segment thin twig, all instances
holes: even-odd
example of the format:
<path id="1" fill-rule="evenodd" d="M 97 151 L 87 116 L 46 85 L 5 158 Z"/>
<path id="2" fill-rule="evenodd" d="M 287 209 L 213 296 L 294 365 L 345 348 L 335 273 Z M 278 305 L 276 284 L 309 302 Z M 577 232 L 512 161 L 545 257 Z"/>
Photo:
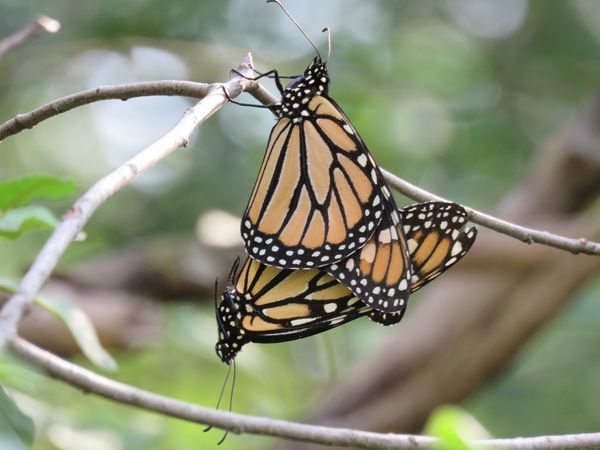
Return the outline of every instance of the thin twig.
<path id="1" fill-rule="evenodd" d="M 0 125 L 0 142 L 9 136 L 14 135 L 26 129 L 30 129 L 41 122 L 50 118 L 78 107 L 98 101 L 113 99 L 125 100 L 137 97 L 152 96 L 186 96 L 196 98 L 202 98 L 207 95 L 212 86 L 211 84 L 173 80 L 160 80 L 162 81 L 144 82 L 111 86 L 103 86 L 73 94 L 50 102 L 28 113 L 20 114 Z"/>
<path id="2" fill-rule="evenodd" d="M 139 175 L 180 147 L 186 146 L 190 136 L 197 127 L 224 105 L 227 101 L 223 88 L 227 90 L 230 98 L 238 96 L 241 92 L 255 88 L 254 83 L 236 74 L 228 83 L 212 85 L 205 97 L 194 106 L 188 109 L 180 121 L 169 131 L 156 141 L 93 185 L 72 207 L 50 237 L 21 281 L 18 291 L 6 302 L 0 313 L 0 349 L 7 339 L 15 335 L 17 325 L 51 273 L 65 250 L 81 230 L 93 213 L 104 201 Z M 251 56 L 249 54 L 244 63 L 237 71 L 250 74 L 252 66 Z"/>
<path id="3" fill-rule="evenodd" d="M 11 35 L 1 40 L 0 41 L 0 58 L 9 51 L 24 44 L 42 32 L 55 33 L 60 29 L 60 22 L 49 17 L 44 16 L 40 16 L 32 23 Z"/>
<path id="4" fill-rule="evenodd" d="M 581 253 L 592 255 L 600 255 L 600 243 L 590 241 L 585 238 L 569 238 L 551 233 L 546 231 L 537 230 L 525 227 L 497 218 L 464 205 L 463 205 L 467 211 L 470 221 L 515 238 L 529 244 L 536 243 L 568 251 L 575 254 Z M 400 178 L 388 171 L 382 169 L 383 174 L 387 182 L 399 192 L 417 201 L 450 201 L 416 186 Z"/>
<path id="5" fill-rule="evenodd" d="M 87 393 L 91 392 L 114 401 L 191 422 L 210 425 L 239 434 L 244 433 L 264 435 L 334 446 L 362 448 L 411 449 L 430 448 L 436 439 L 425 436 L 379 433 L 312 425 L 214 410 L 163 396 L 115 381 L 73 364 L 18 337 L 13 337 L 10 342 L 12 349 L 24 358 L 43 368 L 51 375 Z M 556 449 L 573 450 L 600 449 L 600 433 L 475 441 L 471 443 L 489 449 L 518 450 Z"/>

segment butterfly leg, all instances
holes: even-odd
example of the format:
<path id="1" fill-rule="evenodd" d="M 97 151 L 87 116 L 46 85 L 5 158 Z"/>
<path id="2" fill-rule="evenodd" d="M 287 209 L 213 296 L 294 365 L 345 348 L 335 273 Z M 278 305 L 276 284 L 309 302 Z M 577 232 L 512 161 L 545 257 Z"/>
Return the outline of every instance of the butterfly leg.
<path id="1" fill-rule="evenodd" d="M 268 72 L 262 73 L 255 69 L 252 70 L 260 76 L 255 79 L 263 78 L 264 77 L 272 79 L 276 78 L 276 77 L 280 79 L 295 79 L 301 76 L 302 75 L 295 75 L 289 76 L 279 75 L 276 70 L 277 69 L 274 69 Z"/>
<path id="2" fill-rule="evenodd" d="M 259 76 L 253 77 L 249 77 L 234 69 L 231 69 L 230 73 L 234 74 L 243 78 L 247 80 L 256 81 L 262 78 L 296 78 L 294 77 L 282 76 L 278 75 L 277 70 L 273 69 L 267 72 L 263 73 L 253 68 L 252 70 Z"/>
<path id="3" fill-rule="evenodd" d="M 267 72 L 262 73 L 257 70 L 253 68 L 252 70 L 259 76 L 255 77 L 249 77 L 244 75 L 233 68 L 230 72 L 239 76 L 245 79 L 253 81 L 257 81 L 262 78 L 267 78 L 274 79 L 277 88 L 282 96 L 284 92 L 284 89 L 280 79 L 297 79 L 300 75 L 290 76 L 281 76 L 275 68 Z"/>
<path id="4" fill-rule="evenodd" d="M 269 109 L 273 107 L 273 105 L 268 105 L 254 104 L 238 102 L 230 97 L 225 87 L 224 86 L 220 86 L 225 96 L 229 102 L 240 106 L 254 107 L 257 108 L 265 108 Z"/>
<path id="5" fill-rule="evenodd" d="M 275 80 L 276 86 L 280 93 L 283 95 L 284 89 L 282 84 L 280 80 L 282 78 L 292 78 L 294 77 L 280 76 L 277 70 L 273 69 L 267 72 L 263 73 L 260 72 L 255 69 L 252 69 L 259 75 L 256 77 L 248 77 L 242 74 L 236 70 L 232 68 L 231 73 L 235 74 L 247 80 L 256 81 L 262 78 L 272 78 Z"/>

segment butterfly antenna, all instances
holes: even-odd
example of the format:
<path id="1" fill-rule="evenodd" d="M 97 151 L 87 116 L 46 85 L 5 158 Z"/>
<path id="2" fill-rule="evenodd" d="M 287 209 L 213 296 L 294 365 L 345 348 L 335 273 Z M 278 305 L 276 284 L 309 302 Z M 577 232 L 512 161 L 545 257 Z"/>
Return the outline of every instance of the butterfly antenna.
<path id="1" fill-rule="evenodd" d="M 240 263 L 240 258 L 241 257 L 237 256 L 236 259 L 232 265 L 228 277 L 228 285 L 232 286 L 235 284 L 235 280 L 236 276 Z"/>
<path id="2" fill-rule="evenodd" d="M 232 363 L 233 367 L 233 377 L 229 401 L 229 412 L 231 413 L 232 411 L 233 399 L 236 380 L 236 367 L 235 358 Z M 226 430 L 223 436 L 219 442 L 218 441 L 217 445 L 221 445 L 225 440 L 230 430 Z"/>
<path id="3" fill-rule="evenodd" d="M 321 59 L 321 56 L 316 46 L 315 45 L 303 29 L 291 15 L 285 8 L 282 3 L 278 0 L 267 0 L 267 3 L 275 3 L 280 7 L 290 20 L 291 20 L 304 36 L 316 52 L 317 56 Z"/>
<path id="4" fill-rule="evenodd" d="M 326 32 L 327 33 L 328 45 L 328 52 L 326 62 L 329 60 L 331 54 L 332 46 L 331 29 L 330 31 L 329 27 L 326 27 L 322 29 L 322 32 Z"/>
<path id="5" fill-rule="evenodd" d="M 219 281 L 218 276 L 215 280 L 214 300 L 215 311 L 216 310 L 218 309 L 218 299 L 217 301 L 218 295 L 218 283 Z"/>
<path id="6" fill-rule="evenodd" d="M 222 386 L 218 400 L 217 404 L 215 409 L 218 410 L 225 390 L 227 383 L 231 370 L 231 364 L 228 368 L 225 379 Z M 209 425 L 202 431 L 207 432 L 213 428 L 213 426 Z M 235 370 L 234 368 L 234 372 L 235 374 Z"/>

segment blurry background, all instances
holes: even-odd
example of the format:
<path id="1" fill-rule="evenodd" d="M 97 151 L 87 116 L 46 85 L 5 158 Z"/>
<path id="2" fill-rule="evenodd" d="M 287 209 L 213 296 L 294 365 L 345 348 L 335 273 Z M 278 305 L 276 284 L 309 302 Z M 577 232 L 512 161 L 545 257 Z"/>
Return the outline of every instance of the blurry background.
<path id="1" fill-rule="evenodd" d="M 514 194 L 513 186 L 527 184 L 546 159 L 544 145 L 564 127 L 577 122 L 597 89 L 600 70 L 600 9 L 594 0 L 477 0 L 413 1 L 308 0 L 286 2 L 292 14 L 326 55 L 325 25 L 332 29 L 333 49 L 330 61 L 331 93 L 352 120 L 381 166 L 416 184 L 458 202 L 491 212 L 500 204 L 522 204 L 530 191 Z M 87 240 L 72 245 L 60 264 L 60 277 L 50 284 L 51 293 L 83 303 L 121 367 L 116 379 L 192 402 L 212 406 L 216 401 L 226 370 L 214 353 L 216 334 L 211 286 L 216 275 L 224 276 L 238 251 L 236 218 L 243 212 L 275 118 L 266 110 L 227 105 L 196 133 L 188 148 L 179 150 L 101 207 L 86 228 Z M 0 60 L 0 122 L 66 94 L 102 85 L 161 79 L 181 79 L 208 82 L 225 80 L 249 50 L 259 71 L 276 67 L 282 74 L 300 74 L 314 55 L 306 41 L 278 8 L 258 0 L 96 1 L 87 2 L 0 0 L 0 39 L 45 13 L 63 23 L 60 33 L 42 36 Z M 600 420 L 600 326 L 600 280 L 591 269 L 563 295 L 562 305 L 512 345 L 512 349 L 457 399 L 497 437 L 595 431 Z M 100 177 L 168 130 L 180 117 L 192 99 L 159 97 L 97 103 L 59 116 L 0 144 L 0 180 L 32 173 L 47 173 L 75 179 L 79 195 Z M 234 411 L 302 421 L 334 414 L 318 401 L 362 370 L 363 379 L 378 366 L 377 349 L 394 347 L 394 337 L 403 326 L 385 329 L 364 319 L 316 337 L 281 345 L 248 345 L 239 356 Z M 7 367 L 2 381 L 15 389 L 17 402 L 38 424 L 37 449 L 180 449 L 213 447 L 221 433 L 202 433 L 202 427 L 120 406 L 79 392 L 39 376 L 15 374 Z M 47 237 L 47 233 L 36 233 L 15 242 L 0 240 L 0 276 L 20 277 Z M 41 313 L 29 336 L 63 354 L 72 355 L 72 347 Z M 564 205 L 560 213 L 587 211 L 585 219 L 598 220 L 597 181 L 586 192 L 584 205 Z M 222 448 L 262 448 L 273 443 L 268 438 L 230 436 Z M 407 316 L 431 294 L 446 299 L 444 277 L 415 296 Z M 360 428 L 418 432 L 418 425 L 354 423 L 334 418 L 331 423 L 349 423 Z M 495 254 L 481 250 L 496 237 L 483 235 L 479 254 L 489 263 Z M 551 192 L 562 192 L 564 179 L 544 179 Z M 415 325 L 422 333 L 444 327 L 433 320 Z M 527 260 L 527 251 L 535 248 L 517 244 L 527 267 L 548 259 Z M 592 159 L 598 167 L 599 140 L 584 144 L 597 150 Z M 59 216 L 71 202 L 50 204 Z M 587 257 L 572 257 L 566 266 L 574 267 Z M 501 282 L 508 293 L 518 291 L 508 280 Z M 493 326 L 493 314 L 478 326 Z M 546 277 L 536 274 L 541 290 Z M 592 130 L 600 129 L 593 113 Z M 397 195 L 400 205 L 411 202 Z"/>

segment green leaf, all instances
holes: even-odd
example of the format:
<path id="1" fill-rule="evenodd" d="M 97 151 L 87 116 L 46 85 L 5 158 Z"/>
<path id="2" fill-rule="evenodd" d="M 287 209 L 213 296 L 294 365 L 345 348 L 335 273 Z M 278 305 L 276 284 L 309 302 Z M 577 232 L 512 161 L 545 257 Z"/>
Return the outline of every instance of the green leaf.
<path id="1" fill-rule="evenodd" d="M 32 419 L 20 411 L 18 407 L 14 401 L 2 387 L 0 387 L 0 434 L 4 434 L 11 438 L 17 438 L 20 443 L 24 444 L 24 448 L 30 448 L 33 443 L 35 435 L 35 427 Z"/>
<path id="2" fill-rule="evenodd" d="M 113 371 L 117 370 L 117 365 L 115 361 L 101 345 L 93 325 L 89 318 L 81 309 L 70 303 L 61 299 L 45 297 L 41 297 L 36 298 L 36 303 L 50 312 L 62 321 L 68 328 L 83 352 L 92 363 L 101 368 L 108 371 Z"/>
<path id="3" fill-rule="evenodd" d="M 478 421 L 464 410 L 456 406 L 445 405 L 438 408 L 431 414 L 425 427 L 425 433 L 439 439 L 438 443 L 433 447 L 439 450 L 475 450 L 481 447 L 468 442 L 470 440 L 489 439 L 490 435 Z"/>
<path id="4" fill-rule="evenodd" d="M 116 371 L 118 367 L 116 362 L 102 346 L 92 323 L 88 317 L 81 309 L 69 302 L 55 297 L 51 298 L 46 296 L 39 296 L 35 299 L 35 303 L 48 311 L 64 323 L 69 330 L 84 354 L 92 363 L 98 367 L 107 371 Z M 0 279 L 0 289 L 10 293 L 16 292 L 18 285 L 14 280 Z"/>
<path id="5" fill-rule="evenodd" d="M 20 391 L 29 392 L 33 392 L 48 380 L 40 374 L 38 367 L 19 359 L 5 349 L 0 352 L 0 385 L 6 386 Z"/>
<path id="6" fill-rule="evenodd" d="M 75 189 L 75 183 L 71 180 L 62 180 L 56 177 L 47 175 L 34 175 L 18 179 L 0 181 L 0 211 L 6 211 L 10 209 L 28 204 L 35 198 L 45 198 L 54 199 L 63 198 L 72 194 Z"/>
<path id="7" fill-rule="evenodd" d="M 0 237 L 5 237 L 13 240 L 30 231 L 48 229 L 54 229 L 58 223 L 57 219 L 49 210 L 44 207 L 38 206 L 28 206 L 20 208 L 14 209 L 7 212 L 4 216 L 0 216 Z"/>

